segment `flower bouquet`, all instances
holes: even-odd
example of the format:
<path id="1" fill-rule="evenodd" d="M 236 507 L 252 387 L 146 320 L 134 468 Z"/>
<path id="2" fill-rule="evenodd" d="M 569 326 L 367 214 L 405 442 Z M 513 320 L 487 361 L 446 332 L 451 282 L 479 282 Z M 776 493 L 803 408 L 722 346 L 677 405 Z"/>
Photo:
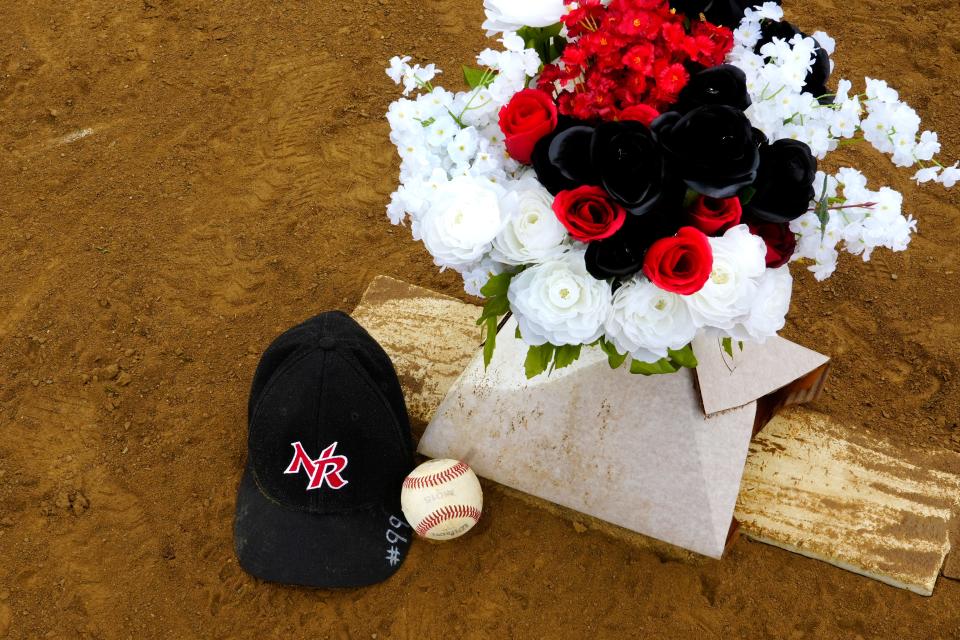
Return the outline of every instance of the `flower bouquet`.
<path id="1" fill-rule="evenodd" d="M 627 365 L 634 374 L 664 374 L 697 365 L 690 343 L 699 332 L 709 332 L 728 353 L 745 340 L 763 341 L 783 328 L 792 293 L 791 261 L 806 263 L 819 281 L 835 272 L 839 249 L 869 259 L 874 249 L 906 250 L 917 223 L 902 212 L 902 195 L 887 187 L 871 190 L 862 172 L 846 167 L 831 175 L 818 170 L 818 161 L 842 145 L 862 140 L 890 156 L 898 167 L 917 167 L 916 180 L 951 187 L 960 179 L 958 164 L 946 168 L 933 158 L 940 151 L 936 133 L 921 130 L 920 118 L 885 82 L 866 78 L 860 94 L 847 79 L 831 81 L 835 41 L 822 31 L 807 35 L 786 21 L 778 2 L 753 7 L 741 0 L 584 0 L 570 4 L 557 0 L 485 0 L 487 35 L 500 35 L 501 50 L 487 49 L 476 58 L 480 68 L 463 67 L 468 90 L 454 93 L 433 84 L 440 70 L 395 56 L 387 72 L 407 96 L 390 105 L 391 138 L 401 156 L 400 183 L 387 210 L 393 224 L 409 220 L 414 238 L 423 242 L 438 266 L 461 272 L 467 292 L 487 298 L 478 323 L 486 328 L 485 359 L 489 363 L 503 316 L 515 315 L 518 337 L 528 346 L 527 377 L 572 364 L 586 344 L 602 348 L 614 368 Z"/>

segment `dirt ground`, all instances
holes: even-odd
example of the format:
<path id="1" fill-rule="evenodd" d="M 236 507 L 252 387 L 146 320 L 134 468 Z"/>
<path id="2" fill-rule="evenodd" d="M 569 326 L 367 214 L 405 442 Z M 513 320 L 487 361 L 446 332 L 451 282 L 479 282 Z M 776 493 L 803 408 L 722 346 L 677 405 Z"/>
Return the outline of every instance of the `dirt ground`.
<path id="1" fill-rule="evenodd" d="M 814 561 L 742 539 L 722 563 L 671 552 L 655 544 L 629 544 L 547 513 L 489 484 L 483 524 L 464 540 L 440 546 L 420 542 L 394 579 L 365 590 L 317 591 L 266 585 L 243 574 L 232 555 L 233 499 L 245 454 L 247 389 L 260 351 L 284 328 L 324 309 L 351 309 L 372 277 L 380 272 L 462 297 L 455 275 L 437 273 L 424 250 L 384 216 L 398 165 L 382 115 L 397 92 L 382 71 L 389 57 L 402 52 L 442 64 L 455 85 L 459 66 L 483 47 L 481 0 L 359 0 L 347 4 L 312 0 L 0 0 L 0 636 L 15 638 L 783 638 L 960 638 L 960 583 L 942 579 L 933 598 L 915 596 Z M 819 410 L 910 444 L 960 451 L 959 190 L 917 187 L 883 158 L 855 146 L 840 156 L 865 166 L 872 179 L 902 189 L 921 231 L 909 254 L 879 253 L 870 265 L 847 258 L 840 274 L 823 286 L 801 270 L 787 337 L 835 356 L 836 368 Z M 960 9 L 954 0 L 785 0 L 788 16 L 807 31 L 824 28 L 839 39 L 839 71 L 857 79 L 868 73 L 892 81 L 941 135 L 946 158 L 960 157 Z"/>

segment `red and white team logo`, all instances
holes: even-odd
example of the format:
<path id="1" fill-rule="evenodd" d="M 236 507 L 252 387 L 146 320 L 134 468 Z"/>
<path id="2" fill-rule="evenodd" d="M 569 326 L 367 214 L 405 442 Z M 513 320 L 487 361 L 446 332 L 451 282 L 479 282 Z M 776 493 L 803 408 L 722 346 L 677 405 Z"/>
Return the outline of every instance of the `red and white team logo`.
<path id="1" fill-rule="evenodd" d="M 283 474 L 298 474 L 302 468 L 306 471 L 310 479 L 307 490 L 313 490 L 320 489 L 325 483 L 334 490 L 339 490 L 349 483 L 341 475 L 347 466 L 348 460 L 346 456 L 335 455 L 335 449 L 338 443 L 335 442 L 324 449 L 316 460 L 310 459 L 300 441 L 292 443 L 295 451 L 291 463 Z"/>

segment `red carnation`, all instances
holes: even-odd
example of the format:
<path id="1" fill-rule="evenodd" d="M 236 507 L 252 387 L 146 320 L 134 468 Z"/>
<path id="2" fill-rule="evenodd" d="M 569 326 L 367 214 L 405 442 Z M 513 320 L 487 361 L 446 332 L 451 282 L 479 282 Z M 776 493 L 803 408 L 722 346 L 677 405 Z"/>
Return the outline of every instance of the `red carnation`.
<path id="1" fill-rule="evenodd" d="M 704 196 L 700 196 L 689 211 L 690 223 L 708 236 L 718 236 L 734 226 L 740 224 L 743 212 L 740 200 L 736 197 L 725 199 L 717 199 Z"/>
<path id="2" fill-rule="evenodd" d="M 653 45 L 649 41 L 636 45 L 627 50 L 622 59 L 623 65 L 641 74 L 649 74 L 652 70 L 655 57 L 655 50 Z"/>
<path id="3" fill-rule="evenodd" d="M 554 131 L 558 122 L 557 106 L 546 92 L 535 89 L 526 89 L 515 94 L 509 103 L 502 108 L 499 114 L 499 125 L 505 136 L 505 142 L 508 153 L 520 163 L 529 164 L 536 143 L 545 136 Z"/>
<path id="4" fill-rule="evenodd" d="M 672 10 L 667 0 L 619 0 L 605 4 L 597 0 L 582 0 L 561 19 L 567 28 L 569 41 L 561 57 L 562 69 L 558 63 L 545 65 L 538 86 L 554 96 L 558 82 L 575 84 L 576 90 L 563 89 L 557 95 L 558 110 L 561 114 L 588 121 L 625 119 L 620 114 L 631 108 L 644 105 L 660 112 L 668 110 L 689 80 L 688 65 L 695 62 L 708 67 L 720 64 L 733 45 L 732 30 L 700 20 L 688 21 L 684 15 Z"/>
<path id="5" fill-rule="evenodd" d="M 788 223 L 781 224 L 773 223 L 762 223 L 756 224 L 750 223 L 749 227 L 751 232 L 764 240 L 767 246 L 766 262 L 768 268 L 778 268 L 788 263 L 796 251 L 797 242 L 796 236 L 790 229 Z"/>
<path id="6" fill-rule="evenodd" d="M 621 111 L 618 115 L 618 120 L 623 121 L 637 121 L 649 127 L 651 124 L 660 114 L 655 108 L 642 104 L 637 104 Z"/>
<path id="7" fill-rule="evenodd" d="M 675 236 L 659 240 L 652 245 L 645 255 L 643 270 L 648 279 L 661 289 L 681 295 L 691 295 L 699 291 L 706 283 L 712 271 L 713 259 L 712 249 L 707 236 L 694 227 L 682 227 Z"/>
<path id="8" fill-rule="evenodd" d="M 675 101 L 680 92 L 686 85 L 690 78 L 689 73 L 683 65 L 678 63 L 674 63 L 661 69 L 656 72 L 656 94 L 659 99 L 665 102 L 671 103 Z"/>
<path id="9" fill-rule="evenodd" d="M 609 238 L 622 228 L 626 220 L 626 210 L 611 199 L 602 188 L 594 186 L 582 186 L 577 189 L 559 192 L 554 201 L 553 209 L 558 218 L 574 239 L 583 242 L 590 242 Z"/>

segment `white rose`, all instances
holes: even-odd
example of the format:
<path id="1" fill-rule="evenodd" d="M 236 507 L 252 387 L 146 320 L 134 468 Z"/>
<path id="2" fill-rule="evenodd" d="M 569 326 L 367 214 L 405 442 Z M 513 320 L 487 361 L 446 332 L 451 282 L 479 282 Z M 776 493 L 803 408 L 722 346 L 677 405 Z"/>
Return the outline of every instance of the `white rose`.
<path id="1" fill-rule="evenodd" d="M 530 27 L 546 27 L 558 23 L 566 11 L 564 0 L 484 0 L 484 7 L 487 17 L 483 25 L 490 35 L 502 32 L 515 32 L 525 26 Z"/>
<path id="2" fill-rule="evenodd" d="M 468 176 L 460 176 L 440 186 L 430 198 L 428 209 L 419 221 L 418 232 L 438 266 L 445 267 L 464 268 L 480 260 L 489 250 L 493 240 L 503 227 L 503 219 L 499 203 L 499 188 L 488 181 L 478 181 Z"/>
<path id="3" fill-rule="evenodd" d="M 697 330 L 682 296 L 662 290 L 647 279 L 637 276 L 624 284 L 614 295 L 611 312 L 605 324 L 606 336 L 619 351 L 629 353 L 633 359 L 645 362 L 656 362 L 668 356 L 668 349 L 680 350 L 694 339 Z"/>
<path id="4" fill-rule="evenodd" d="M 762 343 L 768 338 L 777 334 L 785 325 L 791 301 L 793 280 L 788 265 L 775 269 L 768 269 L 760 279 L 756 296 L 748 315 L 739 322 L 731 333 L 732 337 L 740 341 L 753 340 Z"/>
<path id="5" fill-rule="evenodd" d="M 603 334 L 603 324 L 609 314 L 612 296 L 610 286 L 607 282 L 595 279 L 587 272 L 584 261 L 584 251 L 573 251 L 553 260 L 527 269 L 513 279 L 508 292 L 508 297 L 523 339 L 529 345 L 537 346 L 549 343 L 556 345 L 575 345 L 593 343 Z"/>
<path id="6" fill-rule="evenodd" d="M 557 257 L 569 248 L 569 237 L 565 228 L 557 218 L 552 208 L 554 197 L 535 179 L 528 177 L 516 182 L 510 187 L 510 193 L 500 202 L 507 216 L 507 223 L 493 243 L 492 257 L 502 263 L 516 265 L 537 264 Z"/>
<path id="7" fill-rule="evenodd" d="M 762 238 L 752 234 L 746 225 L 739 225 L 727 231 L 723 237 L 709 239 L 713 253 L 713 264 L 710 276 L 701 290 L 685 299 L 694 321 L 699 327 L 710 327 L 726 330 L 731 330 L 740 317 L 748 313 L 752 307 L 758 286 L 758 280 L 766 270 L 766 245 Z"/>

